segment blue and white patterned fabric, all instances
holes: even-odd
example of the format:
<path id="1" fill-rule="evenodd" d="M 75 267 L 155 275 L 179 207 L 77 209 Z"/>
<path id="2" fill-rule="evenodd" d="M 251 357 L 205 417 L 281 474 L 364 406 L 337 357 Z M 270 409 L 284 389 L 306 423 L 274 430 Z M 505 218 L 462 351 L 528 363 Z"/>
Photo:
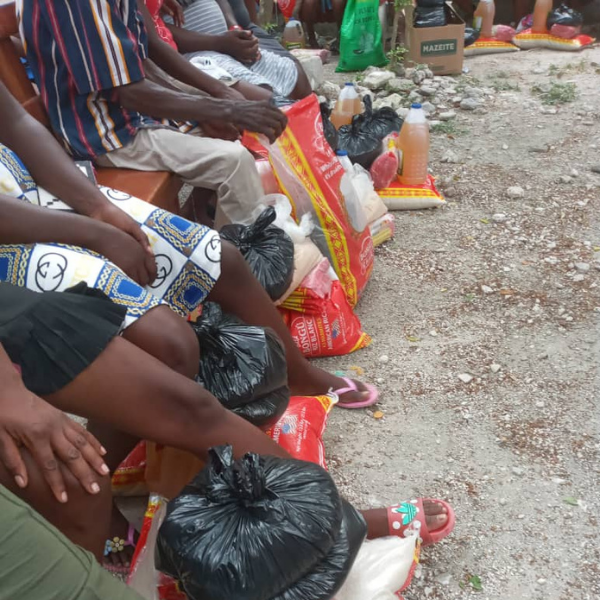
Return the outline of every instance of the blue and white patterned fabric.
<path id="1" fill-rule="evenodd" d="M 151 309 L 164 303 L 184 317 L 196 310 L 206 298 L 220 275 L 221 243 L 218 233 L 205 226 L 193 223 L 124 193 L 105 187 L 99 188 L 112 204 L 117 206 L 138 222 L 148 237 L 157 262 L 158 277 L 150 286 L 143 288 L 125 275 L 119 268 L 95 252 L 81 248 L 59 244 L 0 245 L 0 280 L 38 292 L 63 291 L 82 281 L 104 292 L 113 302 L 128 308 L 124 326 L 129 326 Z M 7 148 L 0 144 L 0 192 L 49 209 L 70 210 L 68 206 L 37 186 L 21 161 Z"/>

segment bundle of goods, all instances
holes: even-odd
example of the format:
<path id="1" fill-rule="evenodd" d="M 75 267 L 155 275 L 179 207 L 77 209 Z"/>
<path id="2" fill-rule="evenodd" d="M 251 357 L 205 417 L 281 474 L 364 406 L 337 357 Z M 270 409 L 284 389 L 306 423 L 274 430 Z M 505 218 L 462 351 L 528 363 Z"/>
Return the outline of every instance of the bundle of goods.
<path id="1" fill-rule="evenodd" d="M 287 409 L 279 421 L 265 433 L 295 459 L 317 464 L 326 469 L 325 450 L 322 438 L 330 412 L 338 401 L 338 397 L 332 393 L 326 396 L 310 397 L 292 397 Z"/>
<path id="2" fill-rule="evenodd" d="M 208 466 L 167 506 L 166 516 L 158 534 L 156 549 L 156 567 L 177 581 L 190 600 L 264 600 L 331 600 L 343 584 L 366 536 L 366 525 L 361 515 L 348 503 L 342 500 L 330 476 L 318 465 L 297 460 L 249 454 L 235 461 L 230 446 L 210 450 Z"/>
<path id="3" fill-rule="evenodd" d="M 445 0 L 417 0 L 414 12 L 414 28 L 443 27 L 448 24 L 446 13 Z"/>
<path id="4" fill-rule="evenodd" d="M 291 202 L 295 219 L 299 222 L 305 214 L 311 214 L 315 226 L 311 234 L 311 238 L 323 255 L 328 258 L 337 275 L 350 304 L 354 306 L 368 282 L 372 270 L 374 256 L 372 240 L 368 226 L 361 231 L 355 230 L 349 221 L 343 196 L 340 192 L 341 179 L 345 171 L 324 136 L 320 110 L 316 96 L 312 95 L 298 102 L 286 111 L 289 125 L 275 143 L 269 146 L 251 135 L 245 135 L 244 144 L 257 154 L 267 154 L 281 190 Z"/>
<path id="5" fill-rule="evenodd" d="M 518 32 L 512 40 L 520 49 L 545 48 L 563 51 L 579 51 L 595 42 L 594 38 L 580 33 L 583 20 L 582 15 L 564 4 L 554 10 L 552 0 L 537 0 L 535 6 L 533 15 L 524 18 L 519 26 Z"/>
<path id="6" fill-rule="evenodd" d="M 464 49 L 465 56 L 469 56 L 494 53 L 502 53 L 520 51 L 517 47 L 510 42 L 513 36 L 516 32 L 509 27 L 500 25 L 495 28 L 493 25 L 495 13 L 495 7 L 494 0 L 480 0 L 474 14 L 473 29 L 479 31 L 478 39 Z"/>
<path id="7" fill-rule="evenodd" d="M 362 331 L 361 323 L 349 303 L 342 287 L 328 260 L 324 258 L 320 264 L 305 278 L 298 289 L 293 292 L 279 308 L 281 314 L 297 346 L 306 357 L 316 357 L 344 355 L 370 345 L 371 338 Z"/>
<path id="8" fill-rule="evenodd" d="M 331 51 L 325 48 L 315 49 L 292 49 L 290 52 L 295 58 L 300 59 L 306 57 L 316 56 L 319 57 L 323 64 L 327 64 L 330 60 L 331 56 Z"/>
<path id="9" fill-rule="evenodd" d="M 220 237 L 236 246 L 245 259 L 254 275 L 274 301 L 278 300 L 288 289 L 292 281 L 294 270 L 294 244 L 286 232 L 273 224 L 277 216 L 274 207 L 268 207 L 258 217 L 254 223 L 248 226 L 239 224 L 225 225 L 220 232 Z"/>
<path id="10" fill-rule="evenodd" d="M 388 138 L 386 151 L 372 166 L 371 171 L 372 179 L 378 183 L 377 192 L 389 210 L 413 210 L 441 206 L 444 202 L 443 198 L 436 189 L 432 178 L 428 172 L 429 140 L 429 129 L 426 117 L 420 104 L 413 104 L 398 137 L 393 135 Z M 393 166 L 397 166 L 397 175 L 393 171 Z"/>
<path id="11" fill-rule="evenodd" d="M 258 426 L 266 426 L 276 422 L 286 408 L 289 400 L 285 352 L 277 336 L 269 329 L 245 325 L 233 316 L 223 314 L 218 304 L 206 303 L 199 321 L 191 324 L 198 338 L 201 352 L 197 381 L 228 409 Z"/>
<path id="12" fill-rule="evenodd" d="M 382 29 L 379 17 L 379 0 L 348 0 L 345 10 L 342 25 L 340 31 L 340 59 L 336 72 L 361 71 L 371 66 L 384 66 L 387 62 L 383 46 Z"/>

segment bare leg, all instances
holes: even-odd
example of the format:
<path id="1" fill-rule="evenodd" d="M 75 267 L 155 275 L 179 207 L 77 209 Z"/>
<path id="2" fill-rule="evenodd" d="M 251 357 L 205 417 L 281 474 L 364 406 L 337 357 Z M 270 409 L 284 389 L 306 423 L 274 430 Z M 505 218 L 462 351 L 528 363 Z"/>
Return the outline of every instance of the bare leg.
<path id="1" fill-rule="evenodd" d="M 343 380 L 310 364 L 296 346 L 288 330 L 269 297 L 253 275 L 239 251 L 227 242 L 223 242 L 222 251 L 221 276 L 209 296 L 209 300 L 217 302 L 227 312 L 233 314 L 249 324 L 270 327 L 277 333 L 284 345 L 287 353 L 288 375 L 290 387 L 294 393 L 307 395 L 324 394 L 331 389 L 338 389 L 348 386 Z M 343 395 L 343 402 L 364 401 L 369 394 L 364 390 Z"/>
<path id="2" fill-rule="evenodd" d="M 303 68 L 299 62 L 295 60 L 295 66 L 298 72 L 298 79 L 295 87 L 290 96 L 293 100 L 299 100 L 308 96 L 313 92 L 310 82 Z"/>

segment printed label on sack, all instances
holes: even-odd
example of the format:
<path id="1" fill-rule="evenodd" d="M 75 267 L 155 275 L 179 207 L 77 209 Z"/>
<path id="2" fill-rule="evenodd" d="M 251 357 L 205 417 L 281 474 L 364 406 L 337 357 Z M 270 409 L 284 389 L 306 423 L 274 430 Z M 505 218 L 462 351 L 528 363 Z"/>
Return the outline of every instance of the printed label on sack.
<path id="1" fill-rule="evenodd" d="M 457 53 L 457 39 L 452 39 L 450 40 L 445 40 L 425 41 L 421 43 L 421 54 L 423 57 L 428 56 L 442 56 L 453 55 Z"/>

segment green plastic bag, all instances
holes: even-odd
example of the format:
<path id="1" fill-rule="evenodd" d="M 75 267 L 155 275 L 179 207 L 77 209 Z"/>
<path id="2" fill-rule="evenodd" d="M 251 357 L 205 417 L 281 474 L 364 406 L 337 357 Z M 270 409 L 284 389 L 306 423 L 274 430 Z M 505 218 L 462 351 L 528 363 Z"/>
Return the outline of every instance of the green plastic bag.
<path id="1" fill-rule="evenodd" d="M 379 0 L 348 0 L 344 15 L 340 36 L 340 59 L 337 72 L 356 71 L 361 71 L 371 66 L 384 66 L 387 62 L 383 48 L 381 24 L 379 18 Z"/>

